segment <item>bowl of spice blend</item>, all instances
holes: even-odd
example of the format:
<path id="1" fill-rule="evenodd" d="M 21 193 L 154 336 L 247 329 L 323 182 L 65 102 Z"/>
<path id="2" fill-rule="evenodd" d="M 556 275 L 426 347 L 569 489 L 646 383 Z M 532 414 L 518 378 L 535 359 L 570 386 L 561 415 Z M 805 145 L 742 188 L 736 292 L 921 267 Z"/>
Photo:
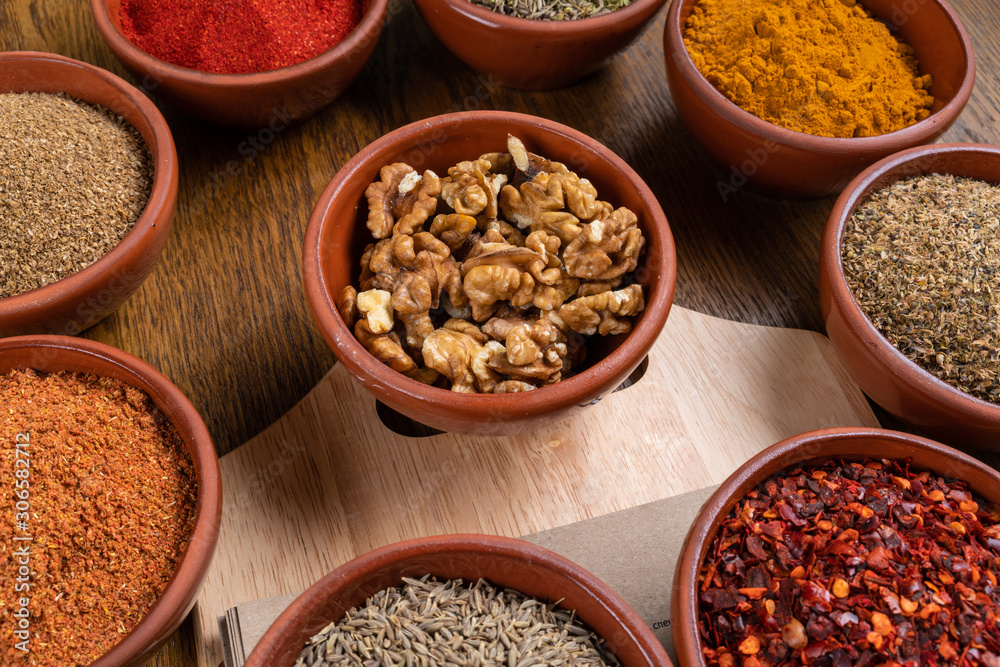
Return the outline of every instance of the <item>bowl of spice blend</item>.
<path id="1" fill-rule="evenodd" d="M 233 0 L 223 3 L 201 3 L 184 0 L 90 0 L 98 31 L 125 67 L 139 80 L 141 86 L 185 113 L 222 126 L 279 131 L 308 118 L 333 101 L 356 78 L 374 50 L 385 20 L 389 0 L 347 0 L 276 2 L 268 0 Z"/>
<path id="2" fill-rule="evenodd" d="M 30 664 L 47 666 L 84 665 L 111 667 L 143 664 L 177 629 L 194 604 L 215 549 L 221 516 L 221 483 L 217 457 L 207 429 L 193 406 L 171 382 L 141 360 L 102 343 L 66 336 L 21 336 L 0 339 L 0 435 L 5 469 L 11 472 L 0 489 L 0 503 L 8 520 L 0 523 L 0 538 L 6 546 L 0 557 L 0 566 L 9 585 L 0 625 L 5 638 L 2 664 Z"/>
<path id="3" fill-rule="evenodd" d="M 866 428 L 842 428 L 810 432 L 784 440 L 758 454 L 729 477 L 705 504 L 688 533 L 677 565 L 671 601 L 672 633 L 679 663 L 689 667 L 822 664 L 835 666 L 916 665 L 997 665 L 1000 661 L 1000 474 L 986 464 L 938 442 L 894 431 Z"/>
<path id="4" fill-rule="evenodd" d="M 143 282 L 153 268 L 170 234 L 177 195 L 178 171 L 176 153 L 170 130 L 159 111 L 140 91 L 103 69 L 58 55 L 32 52 L 0 52 L 0 281 L 0 336 L 34 333 L 77 334 L 110 314 Z"/>
<path id="5" fill-rule="evenodd" d="M 899 150 L 932 142 L 956 120 L 969 99 L 975 79 L 972 46 L 955 12 L 942 0 L 900 4 L 892 0 L 776 0 L 678 0 L 669 9 L 664 37 L 667 78 L 679 116 L 713 161 L 719 172 L 717 191 L 725 199 L 745 187 L 776 196 L 815 197 L 836 194 L 865 167 Z"/>
<path id="6" fill-rule="evenodd" d="M 344 564 L 303 592 L 271 625 L 245 663 L 247 667 L 290 667 L 300 665 L 360 664 L 360 656 L 382 658 L 386 664 L 546 664 L 671 666 L 663 647 L 634 610 L 606 584 L 564 557 L 522 540 L 486 535 L 447 535 L 410 540 L 382 547 Z M 373 636 L 385 639 L 373 644 Z"/>
<path id="7" fill-rule="evenodd" d="M 552 121 L 511 112 L 477 111 L 442 115 L 405 126 L 373 142 L 340 169 L 319 199 L 306 232 L 303 255 L 305 289 L 314 317 L 333 352 L 364 388 L 385 405 L 426 426 L 451 432 L 507 434 L 530 430 L 565 418 L 597 401 L 623 383 L 642 362 L 667 320 L 676 278 L 676 255 L 668 223 L 653 193 L 626 163 L 592 138 Z"/>
<path id="8" fill-rule="evenodd" d="M 418 11 L 439 40 L 464 63 L 493 82 L 513 88 L 533 90 L 555 89 L 574 83 L 601 68 L 638 38 L 666 0 L 415 0 Z"/>
<path id="9" fill-rule="evenodd" d="M 997 242 L 1000 221 L 1000 151 L 998 147 L 967 144 L 943 144 L 904 151 L 873 165 L 848 186 L 831 212 L 821 245 L 819 279 L 821 306 L 829 338 L 849 373 L 874 402 L 922 433 L 957 447 L 1000 451 L 1000 335 L 996 326 L 1000 305 L 1000 247 Z"/>

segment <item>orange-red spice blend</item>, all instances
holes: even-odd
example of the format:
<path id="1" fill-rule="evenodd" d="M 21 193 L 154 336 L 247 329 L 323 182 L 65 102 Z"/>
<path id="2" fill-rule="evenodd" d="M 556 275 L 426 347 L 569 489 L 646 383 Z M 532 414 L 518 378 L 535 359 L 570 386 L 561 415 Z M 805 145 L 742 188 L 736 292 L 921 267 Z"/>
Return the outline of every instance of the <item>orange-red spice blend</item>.
<path id="1" fill-rule="evenodd" d="M 195 518 L 196 479 L 190 457 L 176 430 L 143 392 L 117 380 L 72 373 L 41 374 L 30 371 L 13 371 L 0 378 L 0 632 L 2 665 L 61 666 L 90 664 L 124 637 L 144 616 L 162 594 L 190 540 Z M 23 601 L 27 601 L 28 620 L 19 624 Z M 28 577 L 21 568 L 27 560 Z M 26 624 L 27 644 L 22 643 Z"/>
<path id="2" fill-rule="evenodd" d="M 327 51 L 343 40 L 360 22 L 364 8 L 364 0 L 165 0 L 122 0 L 120 14 L 122 31 L 125 37 L 145 52 L 175 65 L 207 72 L 237 74 L 269 71 L 299 63 Z"/>

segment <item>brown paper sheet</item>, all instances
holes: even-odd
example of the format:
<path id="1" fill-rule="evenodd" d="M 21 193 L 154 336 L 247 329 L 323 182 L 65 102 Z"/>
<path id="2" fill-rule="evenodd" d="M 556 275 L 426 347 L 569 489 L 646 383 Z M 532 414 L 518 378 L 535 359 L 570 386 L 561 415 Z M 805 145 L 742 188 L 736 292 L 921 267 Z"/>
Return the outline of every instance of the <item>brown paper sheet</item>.
<path id="1" fill-rule="evenodd" d="M 675 565 L 689 527 L 703 504 L 717 487 L 713 486 L 662 500 L 525 536 L 526 540 L 565 556 L 591 572 L 620 594 L 652 629 L 671 657 L 675 659 L 670 632 L 669 597 Z M 295 598 L 297 593 L 278 597 L 242 603 L 228 610 L 219 620 L 226 667 L 241 667 L 257 642 L 274 620 Z"/>

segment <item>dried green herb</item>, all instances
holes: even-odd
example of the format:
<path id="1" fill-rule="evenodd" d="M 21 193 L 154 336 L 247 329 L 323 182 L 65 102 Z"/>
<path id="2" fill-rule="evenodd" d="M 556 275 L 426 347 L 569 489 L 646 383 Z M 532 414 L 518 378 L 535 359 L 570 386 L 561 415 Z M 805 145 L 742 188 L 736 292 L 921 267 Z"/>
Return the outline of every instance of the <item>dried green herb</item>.
<path id="1" fill-rule="evenodd" d="M 527 667 L 531 665 L 575 665 L 582 667 L 620 664 L 604 646 L 603 641 L 576 619 L 574 613 L 540 601 L 510 589 L 500 589 L 481 579 L 472 586 L 458 580 L 440 581 L 426 574 L 421 579 L 403 578 L 403 585 L 379 591 L 363 605 L 348 611 L 342 620 L 332 623 L 312 638 L 300 654 L 294 667 L 325 667 L 331 665 L 415 665 L 505 665 L 509 667 Z"/>
<path id="2" fill-rule="evenodd" d="M 631 0 L 599 0 L 595 2 L 588 0 L 469 0 L 474 3 L 501 14 L 523 18 L 541 20 L 572 20 L 586 18 L 606 14 L 622 8 L 630 4 Z"/>
<path id="3" fill-rule="evenodd" d="M 858 208 L 845 227 L 841 251 L 846 280 L 861 309 L 878 330 L 907 357 L 942 380 L 975 397 L 1000 404 L 1000 338 L 997 330 L 1000 301 L 1000 186 L 968 178 L 933 174 L 902 180 L 873 194 Z"/>
<path id="4" fill-rule="evenodd" d="M 95 262 L 117 244 L 133 226 L 148 201 L 153 175 L 152 158 L 140 134 L 121 117 L 107 109 L 79 102 L 63 95 L 43 93 L 0 93 L 0 298 L 16 295 L 60 280 Z"/>

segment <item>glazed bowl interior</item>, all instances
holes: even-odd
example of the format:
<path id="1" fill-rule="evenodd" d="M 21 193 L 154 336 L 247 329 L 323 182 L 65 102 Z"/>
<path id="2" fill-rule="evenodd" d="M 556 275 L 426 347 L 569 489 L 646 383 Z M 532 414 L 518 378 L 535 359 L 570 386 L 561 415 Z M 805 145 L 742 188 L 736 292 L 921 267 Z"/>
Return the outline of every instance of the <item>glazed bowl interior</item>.
<path id="1" fill-rule="evenodd" d="M 699 0 L 677 0 L 669 10 L 664 37 L 668 79 L 681 118 L 720 168 L 727 172 L 733 166 L 739 168 L 754 151 L 765 150 L 766 158 L 744 173 L 751 187 L 766 194 L 793 197 L 814 197 L 836 194 L 865 167 L 895 152 L 932 142 L 952 125 L 967 104 L 974 85 L 975 67 L 971 43 L 956 13 L 942 0 L 928 0 L 903 7 L 895 0 L 866 0 L 861 3 L 874 17 L 887 25 L 892 33 L 914 48 L 921 74 L 931 74 L 930 93 L 935 99 L 930 116 L 905 128 L 879 136 L 842 138 L 817 136 L 790 130 L 763 120 L 740 108 L 710 83 L 696 67 L 683 41 L 684 25 Z"/>
<path id="2" fill-rule="evenodd" d="M 186 113 L 206 121 L 228 127 L 255 129 L 267 126 L 276 131 L 309 118 L 331 102 L 358 76 L 378 42 L 388 9 L 388 0 L 365 0 L 362 18 L 352 32 L 330 49 L 302 62 L 275 70 L 243 74 L 211 73 L 179 66 L 150 55 L 133 44 L 122 32 L 121 15 L 121 0 L 90 0 L 92 13 L 101 36 L 124 66 L 136 77 L 142 87 Z"/>
<path id="3" fill-rule="evenodd" d="M 603 582 L 570 561 L 550 551 L 521 540 L 483 535 L 452 535 L 416 539 L 387 546 L 364 555 L 340 567 L 302 593 L 278 618 L 261 639 L 246 663 L 246 667 L 291 667 L 310 638 L 379 591 L 403 584 L 402 577 L 418 578 L 428 573 L 441 580 L 458 579 L 473 583 L 482 578 L 497 586 L 515 589 L 531 597 L 557 603 L 565 609 L 575 610 L 579 618 L 604 639 L 608 648 L 628 667 L 643 665 L 671 666 L 662 646 L 633 609 Z"/>
<path id="4" fill-rule="evenodd" d="M 307 296 L 320 328 L 339 360 L 380 400 L 418 421 L 443 430 L 505 429 L 588 402 L 616 388 L 645 357 L 663 326 L 672 301 L 676 272 L 675 252 L 669 227 L 654 195 L 629 166 L 603 146 L 579 132 L 545 119 L 507 112 L 480 111 L 450 114 L 411 124 L 382 137 L 353 158 L 338 172 L 319 200 L 307 229 L 303 261 Z M 364 190 L 377 179 L 381 166 L 403 160 L 419 171 L 429 169 L 444 175 L 449 167 L 491 151 L 505 151 L 508 132 L 522 140 L 529 151 L 562 163 L 593 183 L 601 200 L 636 211 L 646 239 L 646 250 L 634 273 L 646 296 L 646 308 L 629 334 L 605 337 L 595 336 L 588 343 L 586 369 L 557 383 L 528 392 L 498 395 L 462 394 L 423 384 L 392 370 L 367 352 L 343 321 L 333 301 L 346 285 L 357 285 L 363 248 L 372 240 L 365 223 L 368 214 Z"/>
<path id="5" fill-rule="evenodd" d="M 1000 451 L 1000 405 L 974 397 L 938 378 L 911 360 L 878 331 L 862 310 L 848 285 L 841 254 L 844 230 L 855 211 L 873 193 L 904 178 L 933 173 L 950 174 L 1000 184 L 1000 147 L 969 144 L 940 144 L 903 151 L 872 166 L 852 182 L 837 201 L 828 219 L 820 254 L 820 287 L 821 307 L 827 327 L 827 333 L 845 366 L 866 394 L 890 413 L 930 436 L 961 448 L 969 447 Z"/>
<path id="6" fill-rule="evenodd" d="M 196 515 L 191 539 L 163 593 L 144 618 L 113 648 L 93 663 L 92 667 L 119 667 L 142 663 L 175 632 L 195 602 L 216 547 L 221 515 L 221 480 L 217 455 L 206 427 L 195 409 L 177 387 L 146 363 L 108 345 L 83 339 L 60 336 L 22 336 L 0 339 L 0 377 L 13 370 L 33 369 L 45 373 L 62 371 L 86 373 L 120 380 L 147 393 L 156 405 L 177 429 L 191 457 L 197 481 Z"/>
<path id="7" fill-rule="evenodd" d="M 63 93 L 87 103 L 105 107 L 120 115 L 139 132 L 150 151 L 154 171 L 149 199 L 141 215 L 120 242 L 94 263 L 58 281 L 27 292 L 0 299 L 0 336 L 36 333 L 76 334 L 99 321 L 115 310 L 143 281 L 154 268 L 171 230 L 178 189 L 178 170 L 175 146 L 167 123 L 151 101 L 136 89 L 113 74 L 88 64 L 53 54 L 30 52 L 0 52 L 0 93 Z"/>
<path id="8" fill-rule="evenodd" d="M 973 492 L 992 503 L 1000 503 L 1000 474 L 976 459 L 935 441 L 900 432 L 870 428 L 837 428 L 810 432 L 789 438 L 770 447 L 751 459 L 726 480 L 705 504 L 689 530 L 677 565 L 671 601 L 672 634 L 679 664 L 689 667 L 704 667 L 698 624 L 698 603 L 699 571 L 720 525 L 737 503 L 759 483 L 784 469 L 801 465 L 820 464 L 833 459 L 854 462 L 869 459 L 910 459 L 912 471 L 930 471 L 948 478 L 966 481 Z"/>

